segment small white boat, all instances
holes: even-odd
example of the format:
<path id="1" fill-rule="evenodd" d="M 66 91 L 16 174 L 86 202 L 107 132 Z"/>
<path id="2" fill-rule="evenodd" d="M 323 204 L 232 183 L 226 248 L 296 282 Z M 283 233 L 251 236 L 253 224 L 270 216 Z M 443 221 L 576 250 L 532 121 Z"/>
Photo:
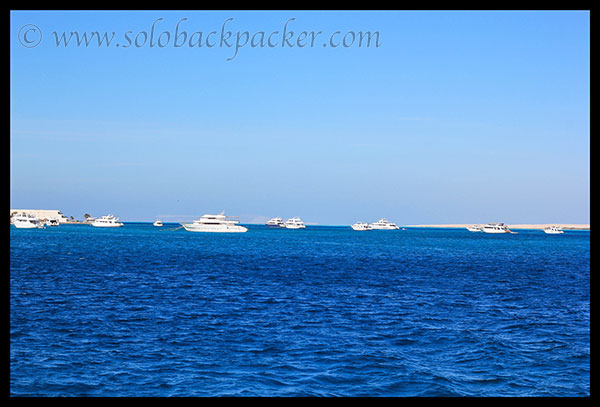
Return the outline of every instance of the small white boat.
<path id="1" fill-rule="evenodd" d="M 556 226 L 551 226 L 544 229 L 543 229 L 546 234 L 563 234 L 564 232 L 560 227 Z"/>
<path id="2" fill-rule="evenodd" d="M 472 226 L 468 226 L 466 229 L 471 232 L 481 232 L 483 228 L 482 227 L 481 225 L 470 225 Z"/>
<path id="3" fill-rule="evenodd" d="M 120 222 L 119 218 L 115 217 L 111 214 L 109 214 L 96 219 L 91 223 L 92 226 L 97 227 L 122 227 L 124 224 Z"/>
<path id="4" fill-rule="evenodd" d="M 372 230 L 396 230 L 400 228 L 394 223 L 390 222 L 383 218 L 375 222 L 370 224 Z"/>
<path id="5" fill-rule="evenodd" d="M 286 227 L 285 223 L 282 218 L 278 217 L 275 217 L 266 222 L 266 226 L 269 227 L 275 227 L 280 228 L 280 227 L 284 228 Z"/>
<path id="6" fill-rule="evenodd" d="M 163 225 L 162 221 L 158 220 L 156 220 L 153 224 L 153 226 L 158 227 L 164 226 Z"/>
<path id="7" fill-rule="evenodd" d="M 24 228 L 28 229 L 39 228 L 44 228 L 43 223 L 34 215 L 28 213 L 24 213 L 17 214 L 12 217 L 12 222 L 16 228 Z"/>
<path id="8" fill-rule="evenodd" d="M 358 222 L 352 225 L 351 224 L 351 228 L 356 231 L 365 231 L 372 230 L 372 229 L 371 225 L 365 222 Z"/>
<path id="9" fill-rule="evenodd" d="M 288 219 L 285 224 L 286 229 L 302 229 L 306 227 L 302 221 L 299 217 L 295 217 Z"/>
<path id="10" fill-rule="evenodd" d="M 186 231 L 195 232 L 229 233 L 242 233 L 249 230 L 245 227 L 238 225 L 239 220 L 225 216 L 223 211 L 221 213 L 217 215 L 205 214 L 199 219 L 187 224 L 181 224 Z"/>
<path id="11" fill-rule="evenodd" d="M 504 223 L 491 223 L 487 224 L 482 227 L 482 231 L 485 233 L 495 234 L 508 233 L 513 233 L 507 227 Z"/>
<path id="12" fill-rule="evenodd" d="M 46 221 L 46 226 L 59 226 L 59 221 L 57 219 L 51 218 Z"/>

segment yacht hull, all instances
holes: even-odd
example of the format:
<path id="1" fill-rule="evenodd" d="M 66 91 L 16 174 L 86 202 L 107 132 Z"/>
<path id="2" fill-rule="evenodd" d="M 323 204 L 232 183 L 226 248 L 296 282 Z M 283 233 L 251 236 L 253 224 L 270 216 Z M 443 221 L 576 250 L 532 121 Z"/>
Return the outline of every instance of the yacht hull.
<path id="1" fill-rule="evenodd" d="M 15 222 L 14 224 L 16 228 L 29 229 L 39 228 L 38 227 L 38 226 L 29 222 Z"/>
<path id="2" fill-rule="evenodd" d="M 507 230 L 503 230 L 485 229 L 484 227 L 483 231 L 484 233 L 493 234 L 500 234 L 511 233 L 511 232 Z"/>
<path id="3" fill-rule="evenodd" d="M 247 231 L 248 229 L 242 226 L 236 225 L 209 225 L 187 224 L 181 224 L 186 231 L 195 232 L 221 233 L 242 233 Z"/>

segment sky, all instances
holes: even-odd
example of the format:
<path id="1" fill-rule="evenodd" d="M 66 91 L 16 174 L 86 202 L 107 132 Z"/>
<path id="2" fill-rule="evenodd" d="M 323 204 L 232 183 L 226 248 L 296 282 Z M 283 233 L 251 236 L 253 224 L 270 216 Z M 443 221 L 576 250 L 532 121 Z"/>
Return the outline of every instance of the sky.
<path id="1" fill-rule="evenodd" d="M 586 11 L 487 11 L 481 12 L 347 11 L 67 12 L 10 12 L 10 207 L 22 209 L 57 209 L 77 219 L 111 213 L 125 221 L 189 221 L 207 213 L 224 212 L 248 223 L 261 223 L 272 217 L 301 217 L 307 224 L 342 225 L 385 218 L 402 225 L 457 223 L 590 223 L 590 14 Z M 112 41 L 97 42 L 103 33 Z"/>

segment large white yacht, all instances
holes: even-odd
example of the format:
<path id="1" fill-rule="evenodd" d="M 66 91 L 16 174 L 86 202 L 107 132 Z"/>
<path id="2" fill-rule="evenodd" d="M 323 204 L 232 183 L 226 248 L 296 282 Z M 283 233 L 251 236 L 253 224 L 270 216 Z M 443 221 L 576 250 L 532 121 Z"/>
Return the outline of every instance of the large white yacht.
<path id="1" fill-rule="evenodd" d="M 281 227 L 285 228 L 286 227 L 285 223 L 282 218 L 278 217 L 275 217 L 266 222 L 266 226 L 269 227 Z"/>
<path id="2" fill-rule="evenodd" d="M 369 224 L 373 230 L 394 230 L 399 229 L 399 225 L 398 227 L 395 223 L 390 222 L 383 218 L 374 223 Z"/>
<path id="3" fill-rule="evenodd" d="M 99 227 L 122 227 L 124 224 L 120 222 L 119 218 L 114 217 L 114 215 L 110 214 L 95 219 L 91 224 L 92 226 Z"/>
<path id="4" fill-rule="evenodd" d="M 295 217 L 288 219 L 285 224 L 285 227 L 289 229 L 301 229 L 306 227 L 302 221 L 299 217 Z"/>
<path id="5" fill-rule="evenodd" d="M 12 222 L 16 228 L 29 228 L 27 229 L 36 228 L 44 228 L 43 223 L 34 215 L 22 212 L 24 213 L 17 214 L 12 217 Z"/>
<path id="6" fill-rule="evenodd" d="M 205 214 L 199 219 L 187 224 L 181 224 L 185 230 L 192 232 L 216 232 L 235 233 L 246 232 L 248 228 L 238 225 L 239 220 L 227 217 L 222 211 L 221 213 L 217 215 Z"/>
<path id="7" fill-rule="evenodd" d="M 498 234 L 503 233 L 512 233 L 507 227 L 504 223 L 491 223 L 487 224 L 482 227 L 482 231 L 486 233 Z"/>
<path id="8" fill-rule="evenodd" d="M 365 231 L 372 230 L 372 226 L 368 223 L 364 222 L 358 222 L 356 223 L 351 225 L 351 228 L 356 231 Z"/>
<path id="9" fill-rule="evenodd" d="M 546 228 L 545 227 L 544 232 L 547 234 L 560 234 L 564 233 L 562 229 L 560 227 L 556 226 L 551 226 Z"/>
<path id="10" fill-rule="evenodd" d="M 153 221 L 153 226 L 158 227 L 162 227 L 163 225 L 162 221 L 157 219 L 154 223 Z"/>

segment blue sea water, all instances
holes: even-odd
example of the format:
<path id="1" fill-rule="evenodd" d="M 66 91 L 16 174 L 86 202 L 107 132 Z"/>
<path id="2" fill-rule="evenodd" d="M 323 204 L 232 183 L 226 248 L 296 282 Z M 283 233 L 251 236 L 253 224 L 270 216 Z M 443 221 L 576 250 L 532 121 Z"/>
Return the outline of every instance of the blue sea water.
<path id="1" fill-rule="evenodd" d="M 590 232 L 567 231 L 562 235 L 548 235 L 536 229 L 502 236 L 449 229 L 420 229 L 356 232 L 347 227 L 309 227 L 304 230 L 271 229 L 253 225 L 243 234 L 207 234 L 173 230 L 172 225 L 157 228 L 148 223 L 126 223 L 123 228 L 107 229 L 70 224 L 42 230 L 10 229 L 10 396 L 590 396 Z"/>

